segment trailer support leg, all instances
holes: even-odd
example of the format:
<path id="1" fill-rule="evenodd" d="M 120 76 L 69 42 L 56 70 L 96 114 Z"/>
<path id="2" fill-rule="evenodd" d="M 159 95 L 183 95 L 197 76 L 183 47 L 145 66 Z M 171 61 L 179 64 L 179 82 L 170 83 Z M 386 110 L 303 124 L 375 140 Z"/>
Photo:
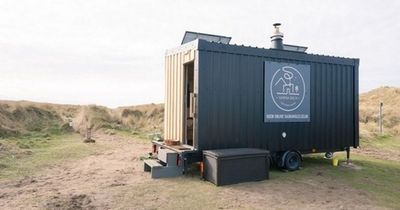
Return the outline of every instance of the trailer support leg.
<path id="1" fill-rule="evenodd" d="M 347 160 L 347 164 L 351 163 L 350 162 L 350 147 L 347 147 L 346 150 Z"/>

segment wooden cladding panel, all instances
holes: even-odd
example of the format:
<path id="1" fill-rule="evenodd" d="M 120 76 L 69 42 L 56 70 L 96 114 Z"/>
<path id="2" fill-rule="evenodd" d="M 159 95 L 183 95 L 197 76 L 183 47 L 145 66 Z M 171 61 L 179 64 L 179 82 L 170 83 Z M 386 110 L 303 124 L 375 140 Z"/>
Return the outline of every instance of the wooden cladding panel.
<path id="1" fill-rule="evenodd" d="M 184 119 L 184 75 L 184 64 L 194 60 L 194 50 L 188 50 L 190 51 L 180 52 L 173 54 L 167 55 L 165 59 L 165 101 L 164 138 L 167 139 L 183 141 L 184 139 L 184 128 L 185 124 Z"/>

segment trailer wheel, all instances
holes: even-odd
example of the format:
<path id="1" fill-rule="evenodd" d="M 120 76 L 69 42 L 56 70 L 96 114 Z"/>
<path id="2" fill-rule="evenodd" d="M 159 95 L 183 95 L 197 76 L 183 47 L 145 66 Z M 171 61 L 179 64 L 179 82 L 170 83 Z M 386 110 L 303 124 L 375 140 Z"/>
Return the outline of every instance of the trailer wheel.
<path id="1" fill-rule="evenodd" d="M 325 158 L 328 159 L 332 159 L 333 155 L 333 152 L 326 152 L 325 154 Z"/>
<path id="2" fill-rule="evenodd" d="M 301 161 L 301 158 L 297 152 L 296 152 L 293 151 L 288 153 L 285 159 L 285 168 L 290 171 L 294 171 L 299 169 Z"/>

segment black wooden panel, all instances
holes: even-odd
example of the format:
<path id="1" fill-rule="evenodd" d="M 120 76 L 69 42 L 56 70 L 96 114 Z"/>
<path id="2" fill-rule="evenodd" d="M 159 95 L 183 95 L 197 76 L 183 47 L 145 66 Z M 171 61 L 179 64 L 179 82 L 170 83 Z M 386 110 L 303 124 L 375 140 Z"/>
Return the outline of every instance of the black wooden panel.
<path id="1" fill-rule="evenodd" d="M 358 60 L 290 52 L 243 47 L 199 42 L 199 55 L 197 59 L 199 63 L 198 128 L 198 149 L 215 149 L 249 147 L 261 148 L 273 151 L 281 151 L 291 149 L 295 149 L 306 152 L 315 149 L 322 151 L 341 150 L 345 147 L 352 146 L 358 146 L 358 112 L 358 92 Z M 263 107 L 264 95 L 264 61 L 286 62 L 310 65 L 311 70 L 310 93 L 311 97 L 310 108 L 311 122 L 300 122 L 264 123 L 263 119 L 264 111 Z M 287 133 L 287 138 L 283 139 L 281 135 L 282 131 Z"/>

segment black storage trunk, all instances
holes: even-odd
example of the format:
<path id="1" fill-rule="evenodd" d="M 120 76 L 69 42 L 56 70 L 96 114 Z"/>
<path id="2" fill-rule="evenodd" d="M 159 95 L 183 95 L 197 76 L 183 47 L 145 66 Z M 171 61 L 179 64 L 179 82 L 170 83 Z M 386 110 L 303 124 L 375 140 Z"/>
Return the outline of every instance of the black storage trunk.
<path id="1" fill-rule="evenodd" d="M 258 181 L 270 178 L 269 177 L 269 151 L 260 149 L 250 148 L 238 148 L 234 149 L 208 150 L 203 151 L 204 157 L 204 178 L 218 186 L 250 181 Z"/>

